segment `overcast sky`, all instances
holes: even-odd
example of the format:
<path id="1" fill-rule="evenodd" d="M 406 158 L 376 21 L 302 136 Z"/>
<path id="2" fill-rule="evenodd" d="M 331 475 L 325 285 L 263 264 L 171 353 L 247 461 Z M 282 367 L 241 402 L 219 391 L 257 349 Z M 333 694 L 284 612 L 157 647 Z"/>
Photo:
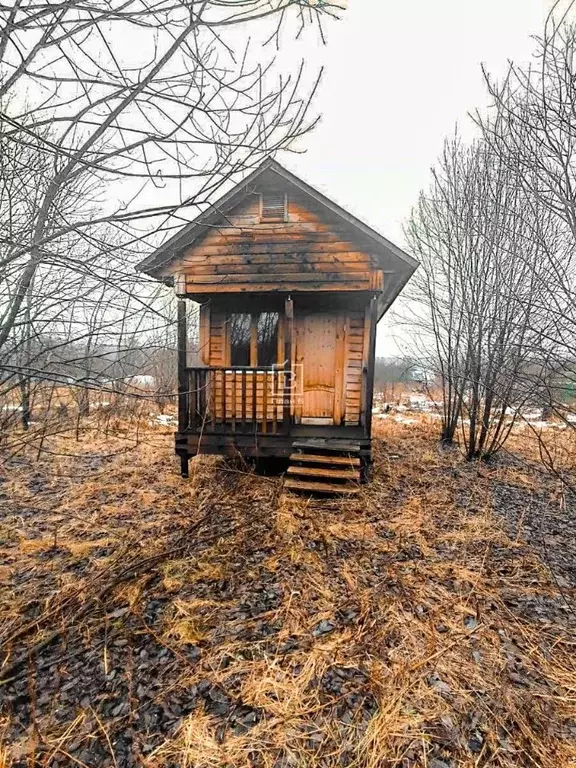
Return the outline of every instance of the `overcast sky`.
<path id="1" fill-rule="evenodd" d="M 331 27 L 325 50 L 309 51 L 309 61 L 317 57 L 325 63 L 325 77 L 314 107 L 322 114 L 321 124 L 302 142 L 306 155 L 285 155 L 278 160 L 402 247 L 402 227 L 421 188 L 428 185 L 430 168 L 440 151 L 444 137 L 452 133 L 457 122 L 462 133 L 470 136 L 473 129 L 467 113 L 488 103 L 480 69 L 483 62 L 492 74 L 503 73 L 508 60 L 527 61 L 534 47 L 530 36 L 541 31 L 550 0 L 350 0 L 341 21 Z M 382 321 L 378 339 L 378 354 L 390 354 L 397 350 L 390 322 Z"/>

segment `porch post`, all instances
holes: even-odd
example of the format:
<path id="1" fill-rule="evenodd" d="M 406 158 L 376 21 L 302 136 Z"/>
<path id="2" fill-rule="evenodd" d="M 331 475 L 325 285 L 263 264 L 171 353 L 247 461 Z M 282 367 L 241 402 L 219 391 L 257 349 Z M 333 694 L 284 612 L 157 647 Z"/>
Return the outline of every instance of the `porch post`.
<path id="1" fill-rule="evenodd" d="M 292 380 L 292 348 L 293 322 L 294 316 L 293 301 L 289 295 L 285 302 L 285 318 L 284 341 L 284 380 L 283 403 L 283 430 L 286 434 L 290 434 L 291 416 L 291 397 L 293 381 Z"/>
<path id="2" fill-rule="evenodd" d="M 179 300 L 177 308 L 178 338 L 178 431 L 182 434 L 187 430 L 189 419 L 189 400 L 188 391 L 189 387 L 187 369 L 187 331 L 186 304 L 184 300 Z M 181 473 L 183 477 L 188 477 L 188 454 L 186 449 L 184 453 L 180 453 L 181 469 Z"/>

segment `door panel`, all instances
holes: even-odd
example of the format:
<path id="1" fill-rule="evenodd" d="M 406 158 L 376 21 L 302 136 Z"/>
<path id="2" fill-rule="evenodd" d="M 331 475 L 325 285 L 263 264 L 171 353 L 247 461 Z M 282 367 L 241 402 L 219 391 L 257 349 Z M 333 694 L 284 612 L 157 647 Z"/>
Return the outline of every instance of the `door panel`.
<path id="1" fill-rule="evenodd" d="M 303 423 L 320 423 L 329 424 L 333 423 L 335 402 L 337 347 L 337 317 L 332 314 L 313 314 L 304 316 L 301 320 L 298 337 L 298 361 L 301 365 L 302 387 L 302 402 L 301 417 Z"/>

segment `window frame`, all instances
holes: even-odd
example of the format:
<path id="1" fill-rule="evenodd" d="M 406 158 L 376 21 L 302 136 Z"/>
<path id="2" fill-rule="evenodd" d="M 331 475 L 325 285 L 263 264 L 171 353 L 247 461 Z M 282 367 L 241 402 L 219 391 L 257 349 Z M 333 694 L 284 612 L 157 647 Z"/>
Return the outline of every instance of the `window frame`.
<path id="1" fill-rule="evenodd" d="M 283 316 L 281 312 L 276 310 L 261 310 L 254 312 L 229 312 L 226 319 L 226 353 L 227 367 L 244 367 L 242 366 L 232 366 L 231 362 L 232 352 L 232 341 L 230 336 L 231 318 L 233 314 L 243 314 L 250 315 L 250 368 L 268 368 L 282 365 L 283 355 L 283 341 L 284 335 Z M 276 362 L 271 366 L 258 364 L 258 322 L 260 315 L 268 312 L 275 312 L 278 316 L 276 358 Z"/>

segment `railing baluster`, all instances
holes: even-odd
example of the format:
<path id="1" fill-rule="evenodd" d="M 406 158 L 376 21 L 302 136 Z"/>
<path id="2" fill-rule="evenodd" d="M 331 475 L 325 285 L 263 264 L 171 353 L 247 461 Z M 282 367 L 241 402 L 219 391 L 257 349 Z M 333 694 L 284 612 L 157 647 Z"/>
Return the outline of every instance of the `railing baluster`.
<path id="1" fill-rule="evenodd" d="M 282 404 L 283 410 L 282 418 L 283 422 L 283 432 L 288 433 L 290 429 L 291 407 L 291 396 L 293 381 L 292 383 L 291 364 L 290 360 L 286 360 L 284 364 L 283 383 L 283 400 Z"/>
<path id="2" fill-rule="evenodd" d="M 246 432 L 246 377 L 247 373 L 244 369 L 241 373 L 241 406 L 242 426 L 242 430 Z"/>
<path id="3" fill-rule="evenodd" d="M 227 417 L 226 408 L 226 371 L 224 368 L 222 371 L 221 395 L 222 405 L 222 424 L 226 424 L 226 415 Z"/>
<path id="4" fill-rule="evenodd" d="M 274 368 L 272 371 L 272 396 L 273 418 L 273 433 L 276 434 L 277 433 L 278 411 L 277 394 L 278 388 L 277 370 Z"/>
<path id="5" fill-rule="evenodd" d="M 252 374 L 252 414 L 253 428 L 256 428 L 257 418 L 257 374 L 254 368 L 251 372 Z"/>
<path id="6" fill-rule="evenodd" d="M 190 430 L 221 431 L 226 425 L 231 433 L 241 433 L 254 432 L 262 434 L 276 434 L 289 431 L 291 390 L 292 386 L 289 363 L 280 367 L 272 366 L 264 368 L 250 367 L 227 368 L 223 367 L 199 367 L 186 369 L 187 383 L 185 389 L 187 409 L 186 415 L 182 414 L 182 422 Z M 181 396 L 180 405 L 184 402 Z"/>
<path id="7" fill-rule="evenodd" d="M 236 388 L 236 371 L 233 370 L 231 374 L 231 427 L 233 432 L 237 431 L 236 430 L 236 407 L 237 403 Z"/>
<path id="8" fill-rule="evenodd" d="M 263 390 L 262 409 L 263 413 L 262 424 L 262 433 L 267 433 L 267 426 L 268 404 L 267 396 L 268 392 L 267 371 L 263 369 L 262 376 Z"/>
<path id="9" fill-rule="evenodd" d="M 215 421 L 216 397 L 216 390 L 215 385 L 216 379 L 215 372 L 208 370 L 206 379 L 207 383 L 208 402 L 207 404 L 210 416 L 210 425 L 214 427 Z"/>

